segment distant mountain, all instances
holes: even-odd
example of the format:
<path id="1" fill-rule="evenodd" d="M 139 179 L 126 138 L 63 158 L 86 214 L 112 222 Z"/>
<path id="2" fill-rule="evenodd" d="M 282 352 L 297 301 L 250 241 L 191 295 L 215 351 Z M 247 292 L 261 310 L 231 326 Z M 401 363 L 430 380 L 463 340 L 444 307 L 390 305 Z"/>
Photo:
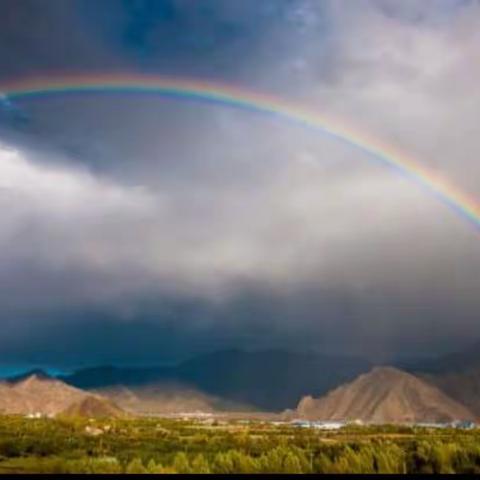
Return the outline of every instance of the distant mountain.
<path id="1" fill-rule="evenodd" d="M 449 397 L 435 386 L 410 374 L 392 367 L 377 367 L 368 373 L 361 375 L 355 380 L 332 391 L 322 398 L 315 399 L 310 396 L 302 399 L 297 407 L 296 414 L 301 417 L 311 419 L 344 421 L 349 420 L 360 420 L 367 423 L 442 422 L 457 420 L 473 420 L 477 416 L 466 407 Z"/>
<path id="2" fill-rule="evenodd" d="M 199 356 L 174 367 L 142 368 L 129 368 L 103 367 L 81 370 L 69 376 L 61 377 L 64 381 L 79 388 L 100 390 L 109 387 L 127 387 L 133 394 L 151 385 L 158 389 L 163 385 L 177 384 L 184 390 L 192 390 L 204 396 L 219 399 L 230 404 L 270 411 L 278 411 L 294 407 L 302 396 L 309 394 L 318 396 L 370 369 L 371 365 L 367 361 L 354 357 L 331 356 L 309 353 L 291 353 L 280 351 L 250 352 L 231 350 Z"/>
<path id="3" fill-rule="evenodd" d="M 468 370 L 464 372 L 450 372 L 430 374 L 418 373 L 423 379 L 435 385 L 452 398 L 468 407 L 468 408 L 480 418 L 480 369 L 476 370 Z"/>
<path id="4" fill-rule="evenodd" d="M 480 370 L 480 342 L 479 342 L 461 351 L 451 353 L 435 358 L 422 361 L 418 361 L 409 365 L 407 370 L 416 371 L 420 371 L 431 374 L 458 373 L 463 373 L 469 371 L 473 371 Z"/>
<path id="5" fill-rule="evenodd" d="M 101 396 L 111 399 L 123 409 L 126 411 L 139 414 L 172 414 L 202 412 L 207 413 L 231 411 L 240 411 L 244 412 L 249 411 L 249 407 L 229 402 L 217 397 L 203 393 L 190 387 L 181 384 L 164 382 L 159 384 L 149 384 L 145 386 L 128 387 L 109 387 L 96 390 Z"/>
<path id="6" fill-rule="evenodd" d="M 294 406 L 302 396 L 308 393 L 319 395 L 369 369 L 370 365 L 365 361 L 350 357 L 336 357 L 310 353 L 292 353 L 280 351 L 253 352 L 249 353 L 238 351 L 227 351 L 203 356 L 185 363 L 179 367 L 180 376 L 204 391 L 245 404 L 250 404 L 259 408 L 269 410 L 280 410 Z"/>
<path id="7" fill-rule="evenodd" d="M 7 414 L 39 414 L 51 416 L 55 416 L 63 412 L 72 405 L 86 401 L 102 401 L 101 398 L 67 384 L 58 379 L 50 377 L 42 372 L 35 372 L 35 373 L 14 378 L 7 381 L 0 382 L 0 413 Z"/>
<path id="8" fill-rule="evenodd" d="M 50 375 L 42 369 L 32 369 L 22 373 L 5 378 L 5 380 L 12 384 L 17 383 L 32 377 L 33 378 L 46 380 L 49 379 L 54 379 L 56 378 Z"/>
<path id="9" fill-rule="evenodd" d="M 169 367 L 150 367 L 146 368 L 103 366 L 81 369 L 71 374 L 58 377 L 67 383 L 83 389 L 94 389 L 115 386 L 138 386 L 165 380 L 165 381 L 175 377 L 175 370 Z"/>
<path id="10" fill-rule="evenodd" d="M 464 404 L 473 412 L 480 417 L 480 344 L 477 344 L 463 351 L 446 355 L 434 360 L 413 365 L 408 369 L 422 378 L 434 384 L 443 391 L 454 399 Z"/>

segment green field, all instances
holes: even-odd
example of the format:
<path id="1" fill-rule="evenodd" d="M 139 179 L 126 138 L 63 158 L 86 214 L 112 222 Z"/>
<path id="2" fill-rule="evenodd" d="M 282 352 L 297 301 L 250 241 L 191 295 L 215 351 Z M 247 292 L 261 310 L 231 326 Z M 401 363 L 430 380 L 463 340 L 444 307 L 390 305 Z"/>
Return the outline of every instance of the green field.
<path id="1" fill-rule="evenodd" d="M 29 419 L 11 416 L 0 418 L 0 472 L 5 474 L 30 472 L 51 473 L 187 473 L 191 472 L 200 473 L 345 473 L 480 473 L 480 431 L 432 430 L 401 427 L 348 427 L 335 432 L 329 432 L 256 422 L 246 424 L 234 421 L 206 424 L 199 421 L 156 419 L 98 420 L 72 419 Z"/>

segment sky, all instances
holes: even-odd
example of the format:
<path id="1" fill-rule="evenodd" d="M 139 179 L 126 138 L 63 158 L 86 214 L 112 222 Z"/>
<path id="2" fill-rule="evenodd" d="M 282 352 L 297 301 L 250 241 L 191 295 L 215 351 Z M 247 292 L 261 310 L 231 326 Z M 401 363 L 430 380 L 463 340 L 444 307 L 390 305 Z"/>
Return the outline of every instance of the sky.
<path id="1" fill-rule="evenodd" d="M 132 94 L 91 94 L 9 99 L 1 85 L 36 77 L 143 74 L 203 80 L 269 94 L 309 108 L 402 151 L 423 166 L 442 175 L 464 192 L 480 200 L 480 63 L 480 2 L 473 0 L 165 0 L 1 0 L 0 9 L 0 364 L 7 368 L 17 365 L 46 365 L 62 368 L 99 364 L 157 365 L 224 348 L 279 349 L 360 355 L 386 362 L 400 355 L 435 355 L 463 348 L 480 339 L 480 244 L 479 229 L 445 206 L 438 198 L 354 148 L 319 133 L 278 119 L 221 106 Z"/>

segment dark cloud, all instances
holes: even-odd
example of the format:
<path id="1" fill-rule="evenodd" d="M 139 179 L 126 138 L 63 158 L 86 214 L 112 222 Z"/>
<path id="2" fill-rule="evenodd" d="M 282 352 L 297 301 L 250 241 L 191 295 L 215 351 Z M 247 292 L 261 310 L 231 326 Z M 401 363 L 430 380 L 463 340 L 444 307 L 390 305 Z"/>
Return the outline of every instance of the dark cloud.
<path id="1" fill-rule="evenodd" d="M 382 356 L 454 349 L 480 334 L 477 323 L 480 258 L 477 230 L 423 189 L 353 147 L 276 119 L 212 105 L 168 100 L 153 96 L 111 94 L 12 99 L 0 96 L 0 314 L 4 334 L 0 342 L 3 360 L 20 364 L 156 363 L 223 347 L 335 350 Z M 125 71 L 212 78 L 268 91 L 319 110 L 326 117 L 338 118 L 405 152 L 473 196 L 480 195 L 477 155 L 480 70 L 475 61 L 480 42 L 477 26 L 480 10 L 477 2 L 440 1 L 427 9 L 423 2 L 282 0 L 266 1 L 183 0 L 125 1 L 4 0 L 0 6 L 0 82 L 24 76 Z"/>
<path id="2" fill-rule="evenodd" d="M 2 64 L 2 78 L 14 78 L 24 75 L 42 75 L 52 71 L 61 71 L 68 68 L 78 70 L 88 68 L 99 69 L 115 65 L 122 66 L 122 60 L 111 51 L 106 51 L 101 42 L 97 42 L 89 34 L 79 21 L 77 10 L 79 3 L 75 1 L 52 0 L 47 2 L 36 0 L 4 0 L 0 6 L 2 14 L 0 18 L 1 35 L 0 50 L 0 57 Z"/>

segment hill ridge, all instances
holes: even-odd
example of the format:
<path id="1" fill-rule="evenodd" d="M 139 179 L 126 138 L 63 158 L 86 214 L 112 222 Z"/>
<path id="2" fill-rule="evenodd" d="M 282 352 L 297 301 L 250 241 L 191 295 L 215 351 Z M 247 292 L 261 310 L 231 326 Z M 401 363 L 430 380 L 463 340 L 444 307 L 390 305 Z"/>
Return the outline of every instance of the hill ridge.
<path id="1" fill-rule="evenodd" d="M 393 367 L 374 367 L 370 372 L 360 375 L 350 383 L 344 384 L 332 390 L 324 396 L 318 399 L 308 396 L 301 399 L 296 411 L 301 417 L 322 420 L 360 420 L 366 423 L 440 422 L 445 422 L 457 420 L 475 420 L 475 415 L 466 407 L 448 396 L 438 388 L 422 379 Z"/>

